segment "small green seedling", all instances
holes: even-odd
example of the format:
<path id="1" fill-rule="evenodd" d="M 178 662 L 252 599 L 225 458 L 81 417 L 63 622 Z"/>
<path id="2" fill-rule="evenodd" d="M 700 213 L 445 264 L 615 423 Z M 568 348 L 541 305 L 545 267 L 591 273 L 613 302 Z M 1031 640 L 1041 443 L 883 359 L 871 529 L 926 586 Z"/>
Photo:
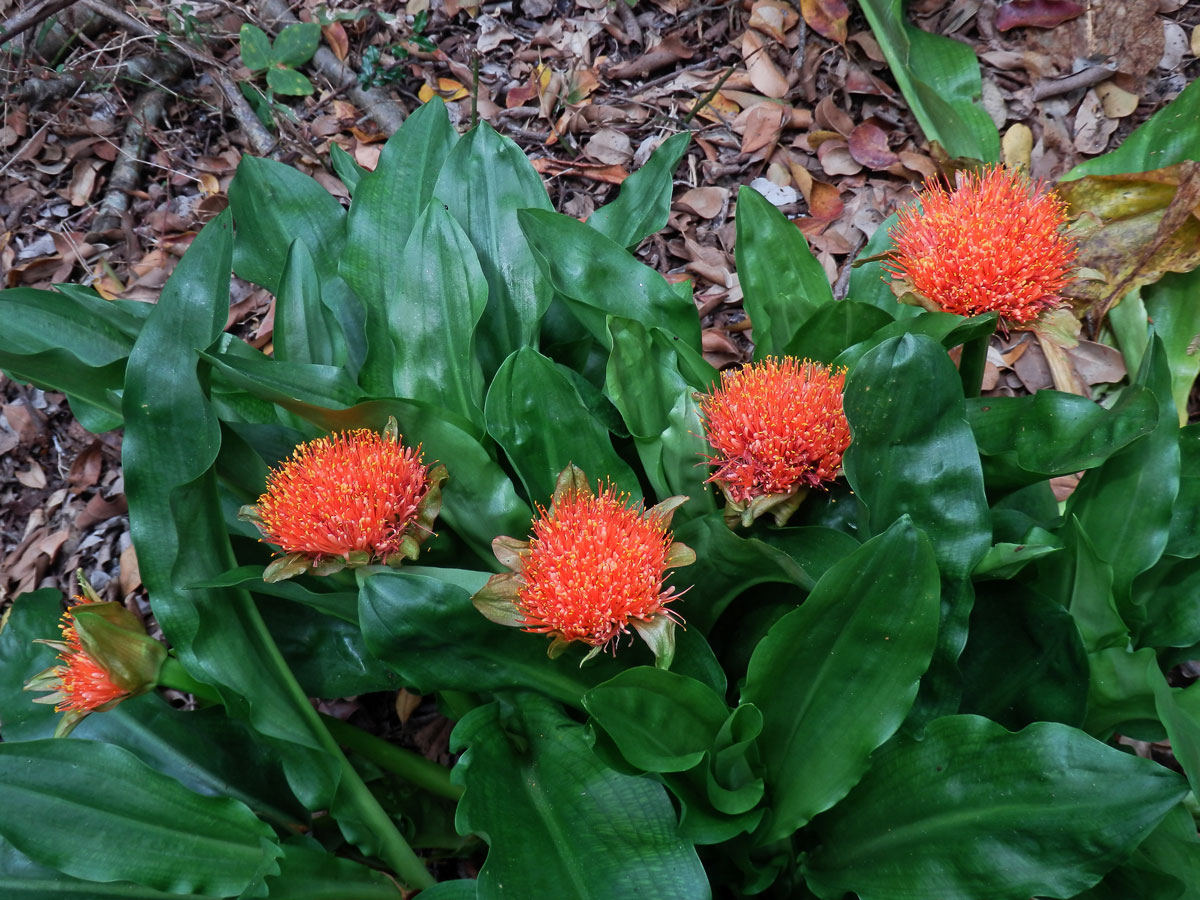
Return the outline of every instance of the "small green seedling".
<path id="1" fill-rule="evenodd" d="M 269 92 L 292 96 L 309 96 L 316 90 L 310 80 L 294 68 L 309 61 L 317 50 L 320 39 L 320 25 L 311 22 L 290 24 L 281 30 L 273 43 L 263 30 L 249 23 L 243 24 L 240 30 L 240 48 L 242 61 L 252 73 L 265 71 Z"/>

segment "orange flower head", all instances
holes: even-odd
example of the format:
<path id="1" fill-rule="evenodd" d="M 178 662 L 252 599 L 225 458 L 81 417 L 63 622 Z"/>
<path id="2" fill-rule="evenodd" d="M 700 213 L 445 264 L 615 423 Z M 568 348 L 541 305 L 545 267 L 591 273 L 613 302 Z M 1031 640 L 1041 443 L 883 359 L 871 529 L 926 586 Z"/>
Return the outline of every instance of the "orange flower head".
<path id="1" fill-rule="evenodd" d="M 393 419 L 383 435 L 366 429 L 342 432 L 299 445 L 290 458 L 269 474 L 266 491 L 253 507 L 243 507 L 242 516 L 258 525 L 265 541 L 278 545 L 286 556 L 276 561 L 264 576 L 270 581 L 288 577 L 310 568 L 318 572 L 335 571 L 346 564 L 363 565 L 376 560 L 395 565 L 402 557 L 417 558 L 420 543 L 427 537 L 440 506 L 440 481 L 446 477 L 442 465 L 431 472 L 422 462 L 420 450 L 401 445 Z"/>
<path id="2" fill-rule="evenodd" d="M 522 573 L 526 585 L 518 591 L 517 606 L 524 617 L 522 627 L 527 631 L 552 634 L 566 642 L 579 641 L 600 648 L 627 631 L 631 620 L 646 622 L 667 611 L 664 605 L 677 598 L 673 588 L 664 588 L 665 571 L 672 539 L 661 519 L 628 506 L 629 495 L 618 494 L 610 484 L 598 494 L 575 492 L 562 497 L 550 511 L 540 508 Z"/>
<path id="3" fill-rule="evenodd" d="M 846 371 L 792 357 L 768 358 L 739 370 L 722 372 L 721 386 L 700 399 L 700 411 L 708 442 L 716 452 L 709 462 L 718 468 L 708 480 L 717 484 L 731 503 L 744 506 L 760 498 L 794 497 L 803 487 L 817 488 L 836 477 L 851 436 L 842 401 Z"/>
<path id="4" fill-rule="evenodd" d="M 695 562 L 695 552 L 673 539 L 669 527 L 675 509 L 689 498 L 683 496 L 671 497 L 646 511 L 609 485 L 594 494 L 583 472 L 571 464 L 560 474 L 550 509 L 539 507 L 529 542 L 501 536 L 492 541 L 497 559 L 511 571 L 493 576 L 473 598 L 474 605 L 491 621 L 554 637 L 547 653 L 553 658 L 576 640 L 592 647 L 586 660 L 633 628 L 652 649 L 658 665 L 668 667 L 674 652 L 674 627 L 678 619 L 667 605 L 681 596 L 665 584 L 666 570 Z"/>
<path id="5" fill-rule="evenodd" d="M 60 664 L 53 670 L 58 679 L 58 688 L 62 696 L 58 698 L 55 708 L 57 712 L 79 711 L 84 713 L 110 707 L 130 695 L 130 691 L 114 682 L 110 673 L 93 659 L 84 649 L 74 626 L 75 609 L 79 606 L 91 602 L 83 597 L 75 596 L 76 605 L 64 611 L 60 624 L 62 635 L 62 649 L 58 657 Z"/>
<path id="6" fill-rule="evenodd" d="M 993 165 L 976 174 L 958 174 L 956 189 L 930 179 L 918 195 L 920 202 L 904 210 L 892 232 L 895 247 L 885 264 L 895 281 L 896 292 L 914 293 L 926 308 L 969 316 L 995 311 L 1006 321 L 1023 325 L 1062 303 L 1061 291 L 1074 277 L 1076 248 L 1063 230 L 1067 222 L 1064 202 L 1019 172 Z"/>

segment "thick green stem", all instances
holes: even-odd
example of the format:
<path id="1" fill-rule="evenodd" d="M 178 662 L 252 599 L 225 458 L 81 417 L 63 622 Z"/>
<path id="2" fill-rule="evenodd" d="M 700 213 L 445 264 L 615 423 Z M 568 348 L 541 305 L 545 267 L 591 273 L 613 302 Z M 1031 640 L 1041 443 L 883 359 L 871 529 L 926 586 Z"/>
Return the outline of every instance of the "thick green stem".
<path id="1" fill-rule="evenodd" d="M 329 729 L 293 678 L 293 691 L 297 696 L 297 708 L 310 722 L 314 736 L 338 764 L 340 775 L 338 791 L 339 798 L 353 809 L 358 821 L 368 827 L 379 844 L 378 856 L 391 867 L 400 881 L 408 887 L 422 890 L 436 884 L 424 864 L 398 830 L 395 823 L 382 807 L 345 756 Z M 190 692 L 203 699 L 220 702 L 220 697 L 214 689 L 193 679 L 176 659 L 168 657 L 159 673 L 160 685 Z M 272 639 L 262 623 L 265 646 L 277 650 Z"/>
<path id="2" fill-rule="evenodd" d="M 462 787 L 451 783 L 448 769 L 412 751 L 402 748 L 339 719 L 323 715 L 322 719 L 332 735 L 337 741 L 384 769 L 433 794 L 457 801 L 464 791 Z"/>
<path id="3" fill-rule="evenodd" d="M 959 372 L 964 392 L 966 398 L 978 397 L 980 393 L 991 335 L 990 334 L 971 339 L 963 344 L 959 366 Z"/>

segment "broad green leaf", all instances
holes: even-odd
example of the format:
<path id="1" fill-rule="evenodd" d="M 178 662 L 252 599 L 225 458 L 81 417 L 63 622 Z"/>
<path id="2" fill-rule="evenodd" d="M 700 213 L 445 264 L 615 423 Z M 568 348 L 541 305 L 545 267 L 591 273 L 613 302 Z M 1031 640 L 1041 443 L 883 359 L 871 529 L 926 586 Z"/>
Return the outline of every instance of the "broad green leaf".
<path id="1" fill-rule="evenodd" d="M 1189 688 L 1171 688 L 1154 658 L 1147 659 L 1147 674 L 1154 696 L 1157 713 L 1166 730 L 1173 756 L 1183 769 L 1187 777 L 1194 796 L 1199 796 L 1200 786 L 1200 703 L 1196 702 L 1197 693 Z"/>
<path id="2" fill-rule="evenodd" d="M 1094 888 L 1077 896 L 1078 900 L 1128 900 L 1131 896 L 1143 900 L 1196 900 L 1200 895 L 1200 840 L 1197 836 L 1195 823 L 1183 803 L 1175 807 L 1136 849 L 1129 862 L 1114 869 Z"/>
<path id="3" fill-rule="evenodd" d="M 969 46 L 949 38 L 924 32 L 905 20 L 903 0 L 863 0 L 861 7 L 908 105 L 928 140 L 938 142 L 951 157 L 967 157 L 987 162 L 997 162 L 1000 157 L 999 138 L 992 120 L 980 104 L 982 84 L 978 60 Z"/>
<path id="4" fill-rule="evenodd" d="M 894 248 L 890 230 L 897 224 L 899 213 L 893 213 L 880 224 L 859 254 L 858 259 L 852 268 L 848 286 L 847 299 L 865 303 L 876 306 L 896 319 L 912 318 L 921 314 L 922 310 L 918 307 L 900 303 L 888 284 L 893 280 L 884 266 L 882 256 Z"/>
<path id="5" fill-rule="evenodd" d="M 867 353 L 846 380 L 845 407 L 853 437 L 845 458 L 846 476 L 869 514 L 868 531 L 879 533 L 906 512 L 932 539 L 941 569 L 950 578 L 967 576 L 990 546 L 990 525 L 976 444 L 964 414 L 961 385 L 954 366 L 942 346 L 921 334 L 888 339 Z"/>
<path id="6" fill-rule="evenodd" d="M 271 55 L 273 63 L 288 66 L 299 66 L 311 60 L 319 45 L 321 36 L 320 25 L 315 22 L 295 22 L 282 28 L 277 35 L 272 47 Z"/>
<path id="7" fill-rule="evenodd" d="M 330 162 L 334 172 L 346 187 L 353 199 L 359 181 L 371 171 L 359 165 L 355 159 L 337 143 L 330 143 Z"/>
<path id="8" fill-rule="evenodd" d="M 651 666 L 643 666 L 629 669 L 589 691 L 583 698 L 583 705 L 595 722 L 607 732 L 630 764 L 647 772 L 677 772 L 694 768 L 709 750 L 730 712 L 725 703 L 711 688 L 692 678 Z"/>
<path id="9" fill-rule="evenodd" d="M 190 675 L 217 688 L 229 709 L 275 741 L 297 795 L 312 809 L 332 801 L 333 773 L 319 752 L 323 731 L 310 704 L 281 660 L 248 594 L 235 589 L 194 590 L 190 586 L 230 569 L 235 564 L 219 504 L 213 463 L 219 451 L 220 427 L 205 396 L 197 368 L 196 351 L 213 343 L 227 317 L 232 238 L 229 214 L 222 214 L 204 228 L 177 266 L 130 354 L 124 399 L 126 428 L 122 449 L 132 536 L 137 549 L 140 573 L 149 592 L 155 617 Z"/>
<path id="10" fill-rule="evenodd" d="M 677 834 L 676 814 L 663 787 L 650 779 L 620 774 L 602 765 L 588 746 L 583 727 L 568 719 L 553 702 L 535 695 L 521 695 L 515 707 L 493 703 L 474 710 L 461 720 L 452 736 L 452 747 L 466 750 L 455 769 L 455 780 L 467 788 L 458 808 L 456 822 L 461 833 L 481 833 L 489 843 L 488 859 L 479 874 L 477 889 L 480 900 L 505 897 L 570 897 L 582 900 L 707 900 L 712 896 L 708 880 L 693 847 Z"/>
<path id="11" fill-rule="evenodd" d="M 930 723 L 921 742 L 899 737 L 877 753 L 869 772 L 845 800 L 815 823 L 819 845 L 804 866 L 808 886 L 825 900 L 833 900 L 852 890 L 862 900 L 1025 900 L 1034 895 L 1068 898 L 1091 886 L 1132 852 L 1188 789 L 1178 774 L 1103 744 L 1060 723 L 1034 723 L 1016 734 L 977 716 L 952 716 Z"/>
<path id="12" fill-rule="evenodd" d="M 715 510 L 713 492 L 703 487 L 708 472 L 700 463 L 709 450 L 704 438 L 694 390 L 680 372 L 680 360 L 675 346 L 658 340 L 638 321 L 609 316 L 608 332 L 612 350 L 606 368 L 605 391 L 619 411 L 632 436 L 648 480 L 659 500 L 674 495 L 689 495 L 692 500 L 679 509 L 677 523 Z"/>
<path id="13" fill-rule="evenodd" d="M 1070 528 L 1065 536 L 1070 555 L 1060 558 L 1060 563 L 1073 558 L 1074 564 L 1066 606 L 1080 633 L 1086 650 L 1090 653 L 1110 647 L 1124 647 L 1128 640 L 1128 628 L 1118 612 L 1113 592 L 1113 568 L 1098 554 L 1092 541 L 1076 516 L 1070 518 Z"/>
<path id="14" fill-rule="evenodd" d="M 200 796 L 147 766 L 126 750 L 90 741 L 48 739 L 0 744 L 0 804 L 6 812 L 0 819 L 0 834 L 18 850 L 36 862 L 76 877 L 99 881 L 131 881 L 150 888 L 181 893 L 205 893 L 221 896 L 240 893 L 277 869 L 278 848 L 273 831 L 238 800 Z"/>
<path id="15" fill-rule="evenodd" d="M 314 839 L 307 837 L 289 841 L 283 845 L 284 857 L 279 860 L 280 874 L 267 877 L 267 886 L 271 896 L 300 900 L 401 900 L 402 892 L 392 879 L 384 873 L 327 851 Z"/>
<path id="16" fill-rule="evenodd" d="M 735 258 L 739 283 L 743 291 L 745 308 L 754 328 L 755 359 L 782 354 L 796 336 L 801 326 L 821 308 L 833 302 L 832 292 L 824 270 L 814 257 L 802 232 L 757 191 L 744 185 L 739 190 L 737 200 Z"/>
<path id="17" fill-rule="evenodd" d="M 1113 566 L 1114 580 L 1113 588 L 1117 605 L 1132 626 L 1137 618 L 1128 607 L 1130 587 L 1134 577 L 1150 568 L 1160 558 L 1168 541 L 1173 507 L 1180 484 L 1179 428 L 1171 394 L 1170 375 L 1162 341 L 1155 336 L 1146 353 L 1134 383 L 1148 387 L 1159 403 L 1159 416 L 1156 428 L 1110 457 L 1101 467 L 1087 471 L 1067 503 L 1067 513 L 1077 515 L 1100 556 Z"/>
<path id="18" fill-rule="evenodd" d="M 351 624 L 357 624 L 357 592 L 345 591 L 317 592 L 306 587 L 303 579 L 290 579 L 273 583 L 263 582 L 264 565 L 244 565 L 230 570 L 215 578 L 193 585 L 194 588 L 243 587 L 257 594 L 280 598 L 305 605 L 325 615 L 340 619 Z"/>
<path id="19" fill-rule="evenodd" d="M 991 336 L 998 321 L 994 313 L 968 318 L 945 312 L 919 311 L 917 315 L 910 317 L 899 316 L 896 321 L 883 326 L 866 339 L 845 349 L 832 361 L 835 366 L 853 369 L 868 352 L 887 340 L 908 335 L 923 335 L 941 343 L 947 350 L 975 339 Z"/>
<path id="20" fill-rule="evenodd" d="M 1182 426 L 1187 424 L 1188 397 L 1200 371 L 1200 356 L 1195 343 L 1200 333 L 1200 268 L 1183 274 L 1169 273 L 1156 283 L 1143 289 L 1143 303 L 1156 333 L 1162 340 L 1171 377 L 1171 392 Z"/>
<path id="21" fill-rule="evenodd" d="M 892 316 L 883 310 L 871 305 L 852 300 L 844 300 L 823 305 L 806 319 L 782 351 L 786 355 L 810 359 L 829 364 L 848 348 L 867 340 L 880 329 L 894 321 Z"/>
<path id="22" fill-rule="evenodd" d="M 558 366 L 532 348 L 524 348 L 513 353 L 498 370 L 488 392 L 485 411 L 489 434 L 503 449 L 521 479 L 529 499 L 535 503 L 546 504 L 553 493 L 558 474 L 571 463 L 582 469 L 591 481 L 610 480 L 622 490 L 638 498 L 641 494 L 636 474 L 613 450 L 607 429 L 586 409 L 575 387 Z"/>
<path id="23" fill-rule="evenodd" d="M 240 276 L 273 292 L 278 288 L 289 248 L 294 240 L 302 240 L 312 255 L 322 281 L 335 274 L 344 243 L 345 212 L 337 201 L 315 180 L 290 167 L 271 160 L 244 156 L 228 191 L 230 206 L 237 229 L 234 257 L 234 270 Z"/>
<path id="24" fill-rule="evenodd" d="M 390 385 L 392 367 L 391 342 L 386 339 L 388 324 L 384 314 L 385 293 L 401 279 L 402 261 L 399 250 L 406 245 L 415 223 L 433 195 L 434 184 L 446 158 L 458 138 L 449 122 L 445 106 L 440 99 L 421 105 L 384 144 L 376 168 L 358 181 L 347 217 L 345 249 L 337 263 L 339 273 L 363 301 L 367 311 L 369 351 L 366 367 L 374 383 Z"/>
<path id="25" fill-rule="evenodd" d="M 474 247 L 489 288 L 488 301 L 478 335 L 478 355 L 486 378 L 491 376 L 512 351 L 535 344 L 540 320 L 550 303 L 552 291 L 526 242 L 519 239 L 518 210 L 533 209 L 548 211 L 552 208 L 541 179 L 522 151 L 511 139 L 500 135 L 487 123 L 481 123 L 463 136 L 451 150 L 437 180 L 434 193 L 463 228 Z"/>
<path id="26" fill-rule="evenodd" d="M 1200 422 L 1181 429 L 1179 433 L 1180 463 L 1180 488 L 1173 508 L 1168 543 L 1164 551 L 1166 555 L 1190 558 L 1200 556 Z"/>
<path id="27" fill-rule="evenodd" d="M 220 378 L 258 397 L 280 404 L 298 402 L 337 408 L 349 406 L 361 399 L 362 391 L 344 369 L 339 366 L 277 361 L 256 351 L 246 355 L 243 348 L 229 343 L 229 351 L 216 353 L 202 352 L 198 355 L 211 365 Z"/>
<path id="28" fill-rule="evenodd" d="M 1200 88 L 1194 80 L 1173 100 L 1123 140 L 1117 150 L 1080 163 L 1059 180 L 1067 181 L 1090 175 L 1104 175 L 1143 172 L 1160 169 L 1187 160 L 1200 160 L 1200 137 L 1193 125 L 1200 117 Z"/>
<path id="29" fill-rule="evenodd" d="M 1097 467 L 1119 450 L 1152 430 L 1158 420 L 1158 403 L 1146 388 L 1132 386 L 1125 389 L 1112 407 L 1107 409 L 1086 398 L 1053 390 L 1042 390 L 1026 397 L 991 397 L 966 399 L 966 414 L 984 462 L 985 477 L 991 490 L 1011 489 L 1048 478 Z"/>
<path id="30" fill-rule="evenodd" d="M 607 344 L 606 314 L 640 321 L 648 328 L 661 328 L 691 348 L 699 348 L 699 320 L 693 304 L 674 290 L 661 275 L 634 258 L 622 246 L 571 217 L 539 209 L 521 210 L 518 216 L 520 227 L 548 281 L 557 292 L 572 301 L 571 309 L 597 341 Z"/>
<path id="31" fill-rule="evenodd" d="M 760 745 L 771 808 L 758 836 L 761 844 L 787 837 L 818 814 L 838 803 L 868 769 L 872 752 L 890 738 L 903 721 L 916 696 L 919 680 L 929 664 L 936 638 L 939 609 L 939 579 L 930 542 L 906 516 L 825 572 L 801 607 L 780 618 L 753 652 L 741 700 L 755 705 L 764 716 Z"/>
<path id="32" fill-rule="evenodd" d="M 757 584 L 772 582 L 810 588 L 817 580 L 788 554 L 758 539 L 741 537 L 730 530 L 719 513 L 712 513 L 683 524 L 674 530 L 674 538 L 692 548 L 698 554 L 696 563 L 679 572 L 678 582 L 681 586 L 690 582 L 695 587 L 682 599 L 681 612 L 689 626 L 707 634 L 727 606 L 745 591 Z"/>
<path id="33" fill-rule="evenodd" d="M 333 340 L 332 313 L 327 311 L 321 301 L 319 277 L 307 244 L 297 238 L 290 246 L 284 264 L 283 273 L 277 290 L 273 337 L 274 357 L 277 361 L 333 366 L 337 363 Z"/>
<path id="34" fill-rule="evenodd" d="M 315 92 L 314 86 L 306 76 L 292 68 L 273 66 L 267 70 L 267 81 L 270 88 L 277 94 L 289 96 L 309 96 Z"/>
<path id="35" fill-rule="evenodd" d="M 441 405 L 477 425 L 482 433 L 483 375 L 474 352 L 476 329 L 488 301 L 488 285 L 468 236 L 440 203 L 429 203 L 413 227 L 413 231 L 403 251 L 398 277 L 384 287 L 384 313 L 394 352 L 393 382 L 395 395 Z"/>
<path id="36" fill-rule="evenodd" d="M 622 183 L 617 198 L 597 210 L 587 219 L 587 224 L 623 247 L 633 247 L 645 238 L 663 229 L 667 223 L 673 191 L 673 174 L 687 150 L 692 136 L 690 131 L 685 130 L 664 140 L 654 151 L 645 164 Z"/>
<path id="37" fill-rule="evenodd" d="M 265 69 L 271 64 L 271 44 L 270 39 L 262 29 L 252 24 L 243 23 L 239 32 L 239 49 L 243 64 L 252 72 L 257 72 Z"/>
<path id="38" fill-rule="evenodd" d="M 63 595 L 56 589 L 46 588 L 18 595 L 0 619 L 0 660 L 5 661 L 0 668 L 0 722 L 5 740 L 18 741 L 52 736 L 59 715 L 52 706 L 32 702 L 35 695 L 24 691 L 23 686 L 28 679 L 55 663 L 56 652 L 44 645 L 32 643 L 37 639 L 58 639 L 59 618 L 64 610 Z"/>
<path id="39" fill-rule="evenodd" d="M 971 612 L 969 637 L 959 662 L 964 683 L 961 711 L 987 717 L 1014 731 L 1035 721 L 1056 721 L 1077 727 L 1083 723 L 1087 699 L 1088 665 L 1086 652 L 1072 616 L 1059 604 L 1015 582 L 994 582 L 978 586 L 975 604 Z"/>
<path id="40" fill-rule="evenodd" d="M 1144 608 L 1145 624 L 1137 631 L 1137 645 L 1145 647 L 1189 647 L 1200 642 L 1200 603 L 1196 602 L 1200 594 L 1200 557 L 1185 559 L 1164 557 L 1150 570 L 1135 578 L 1132 588 L 1132 604 Z"/>
<path id="41" fill-rule="evenodd" d="M 476 900 L 477 894 L 477 881 L 473 879 L 460 879 L 440 882 L 432 887 L 427 889 L 422 892 L 428 900 Z"/>
<path id="42" fill-rule="evenodd" d="M 422 574 L 401 571 L 375 573 L 363 580 L 360 593 L 360 619 L 367 647 L 408 685 L 425 694 L 439 689 L 476 692 L 512 689 L 530 689 L 578 707 L 585 690 L 612 677 L 637 656 L 632 647 L 622 648 L 623 664 L 608 657 L 598 657 L 580 667 L 581 653 L 568 652 L 552 660 L 547 657 L 548 637 L 495 624 L 484 617 L 471 603 L 472 590 Z"/>
<path id="43" fill-rule="evenodd" d="M 1126 647 L 1113 647 L 1089 653 L 1089 690 L 1087 718 L 1083 729 L 1100 740 L 1107 740 L 1117 731 L 1127 736 L 1145 740 L 1163 740 L 1167 735 L 1161 724 L 1154 688 L 1154 677 L 1162 678 L 1154 651 L 1146 647 L 1131 653 Z"/>

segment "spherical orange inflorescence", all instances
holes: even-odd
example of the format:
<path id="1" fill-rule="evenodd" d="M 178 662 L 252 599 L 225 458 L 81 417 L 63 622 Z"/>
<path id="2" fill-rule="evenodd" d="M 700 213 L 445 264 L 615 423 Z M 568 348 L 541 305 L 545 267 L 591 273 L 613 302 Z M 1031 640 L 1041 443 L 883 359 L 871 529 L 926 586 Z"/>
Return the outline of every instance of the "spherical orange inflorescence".
<path id="1" fill-rule="evenodd" d="M 345 556 L 358 550 L 381 560 L 399 551 L 402 539 L 417 520 L 420 504 L 429 488 L 428 471 L 418 451 L 370 430 L 362 429 L 336 434 L 300 445 L 289 459 L 268 476 L 267 491 L 258 500 L 257 508 L 265 539 L 289 553 L 301 553 L 316 559 Z"/>
<path id="2" fill-rule="evenodd" d="M 74 626 L 73 606 L 63 614 L 60 627 L 66 648 L 59 656 L 60 665 L 54 670 L 59 680 L 57 687 L 64 697 L 54 707 L 59 713 L 74 710 L 89 712 L 130 695 L 128 691 L 114 683 L 109 673 L 92 659 L 83 648 Z M 84 598 L 76 596 L 77 605 L 89 602 Z"/>
<path id="3" fill-rule="evenodd" d="M 520 572 L 525 584 L 519 590 L 516 603 L 526 631 L 553 634 L 565 641 L 579 640 L 599 648 L 627 631 L 632 620 L 648 621 L 661 614 L 671 614 L 663 606 L 677 598 L 673 588 L 663 588 L 671 535 L 662 521 L 628 505 L 628 495 L 618 495 L 611 485 L 596 495 L 580 491 L 560 497 L 550 512 L 543 508 L 533 526 L 534 534 Z"/>
<path id="4" fill-rule="evenodd" d="M 1021 324 L 1034 320 L 1042 311 L 1061 305 L 1061 291 L 1073 278 L 1076 248 L 1063 231 L 1067 221 L 1064 204 L 1055 194 L 1045 192 L 1019 172 L 993 165 L 976 174 L 960 174 L 954 191 L 939 182 L 929 181 L 918 195 L 920 203 L 904 210 L 892 232 L 895 247 L 885 264 L 895 280 L 907 279 L 913 291 L 946 312 L 972 316 L 994 311 L 1010 322 Z"/>
<path id="5" fill-rule="evenodd" d="M 806 360 L 770 357 L 736 371 L 722 373 L 721 386 L 702 399 L 700 409 L 708 442 L 717 453 L 709 461 L 718 468 L 708 480 L 720 484 L 734 501 L 743 502 L 759 497 L 789 493 L 801 487 L 818 487 L 836 477 L 851 435 L 842 404 L 845 372 Z"/>

